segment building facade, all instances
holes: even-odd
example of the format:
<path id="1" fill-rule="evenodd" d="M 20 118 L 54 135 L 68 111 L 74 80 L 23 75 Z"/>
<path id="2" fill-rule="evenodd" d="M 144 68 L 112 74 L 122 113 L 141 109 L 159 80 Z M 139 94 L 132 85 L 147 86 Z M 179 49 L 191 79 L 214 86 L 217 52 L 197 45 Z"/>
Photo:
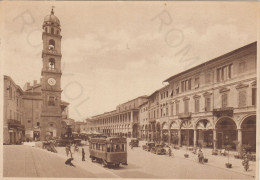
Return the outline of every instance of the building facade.
<path id="1" fill-rule="evenodd" d="M 102 133 L 108 135 L 123 135 L 129 137 L 139 137 L 139 106 L 145 102 L 146 100 L 147 102 L 147 96 L 142 96 L 135 99 L 131 100 L 116 107 L 116 110 L 102 114 L 94 116 L 90 119 L 87 119 L 89 125 L 88 127 L 88 131 L 97 132 Z"/>
<path id="2" fill-rule="evenodd" d="M 209 147 L 216 149 L 221 149 L 227 145 L 231 145 L 233 149 L 246 144 L 251 146 L 254 151 L 256 147 L 256 56 L 256 48 L 257 43 L 255 42 L 197 66 L 175 75 L 165 80 L 169 85 L 159 90 L 159 117 L 155 121 L 156 125 L 153 134 L 163 141 L 173 144 L 180 145 Z M 153 120 L 149 121 L 152 126 Z"/>
<path id="3" fill-rule="evenodd" d="M 22 123 L 24 119 L 23 105 L 23 101 L 22 96 L 23 98 L 23 92 L 21 88 L 8 76 L 4 76 L 4 93 L 3 108 L 4 106 L 3 115 L 3 144 L 16 144 L 21 142 L 25 132 L 25 129 Z"/>
<path id="4" fill-rule="evenodd" d="M 250 145 L 252 150 L 256 151 L 256 96 L 257 92 L 256 85 L 256 62 L 257 42 L 255 42 L 213 59 L 175 75 L 163 81 L 169 84 L 149 95 L 144 97 L 142 102 L 133 108 L 128 107 L 132 101 L 126 103 L 122 105 L 117 106 L 116 110 L 93 117 L 87 121 L 89 130 L 111 135 L 123 134 L 129 137 L 138 137 L 148 141 L 163 142 L 180 146 L 197 146 L 217 149 L 221 149 L 230 144 L 234 150 L 239 150 L 240 145 Z M 135 126 L 138 132 L 135 131 Z"/>

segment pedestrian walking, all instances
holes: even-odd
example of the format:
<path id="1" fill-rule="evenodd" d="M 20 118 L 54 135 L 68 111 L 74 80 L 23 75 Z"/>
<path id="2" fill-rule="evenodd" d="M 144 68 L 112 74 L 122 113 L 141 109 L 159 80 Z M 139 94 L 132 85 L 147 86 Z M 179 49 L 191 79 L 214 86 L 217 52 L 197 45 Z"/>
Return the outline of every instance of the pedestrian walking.
<path id="1" fill-rule="evenodd" d="M 85 152 L 83 147 L 82 150 L 82 161 L 85 161 Z"/>
<path id="2" fill-rule="evenodd" d="M 74 152 L 78 152 L 79 150 L 79 149 L 76 143 L 75 142 L 74 148 Z"/>
<path id="3" fill-rule="evenodd" d="M 200 148 L 198 155 L 198 159 L 199 163 L 202 163 L 203 165 L 203 158 L 204 158 L 203 153 Z"/>
<path id="4" fill-rule="evenodd" d="M 65 162 L 66 165 L 71 165 L 69 166 L 77 167 L 71 162 L 75 159 L 71 157 L 72 158 L 67 159 Z"/>
<path id="5" fill-rule="evenodd" d="M 193 154 L 197 154 L 197 147 L 194 147 Z"/>
<path id="6" fill-rule="evenodd" d="M 66 152 L 67 157 L 69 154 L 69 146 L 67 144 L 65 148 Z"/>
<path id="7" fill-rule="evenodd" d="M 249 167 L 249 161 L 247 156 L 246 154 L 243 158 L 242 164 L 244 167 L 245 171 L 248 171 Z"/>
<path id="8" fill-rule="evenodd" d="M 169 158 L 172 154 L 172 151 L 170 147 L 169 146 L 168 152 Z"/>
<path id="9" fill-rule="evenodd" d="M 72 157 L 71 145 L 70 143 L 68 146 L 69 152 L 71 155 Z"/>

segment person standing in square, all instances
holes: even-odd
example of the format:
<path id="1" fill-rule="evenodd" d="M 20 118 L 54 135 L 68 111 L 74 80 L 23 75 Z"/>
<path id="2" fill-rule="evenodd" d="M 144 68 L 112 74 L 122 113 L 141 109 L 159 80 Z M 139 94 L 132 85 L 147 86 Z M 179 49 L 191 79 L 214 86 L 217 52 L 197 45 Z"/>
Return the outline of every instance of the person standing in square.
<path id="1" fill-rule="evenodd" d="M 82 161 L 85 161 L 85 152 L 83 147 L 82 150 Z"/>

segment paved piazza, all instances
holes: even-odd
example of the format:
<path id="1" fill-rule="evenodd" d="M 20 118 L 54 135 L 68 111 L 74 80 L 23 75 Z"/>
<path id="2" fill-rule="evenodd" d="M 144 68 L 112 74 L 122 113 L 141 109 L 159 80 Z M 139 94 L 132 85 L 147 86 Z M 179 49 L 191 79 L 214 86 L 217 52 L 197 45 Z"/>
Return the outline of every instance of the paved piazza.
<path id="1" fill-rule="evenodd" d="M 217 157 L 208 155 L 209 163 L 202 165 L 197 162 L 196 154 L 195 156 L 190 153 L 190 158 L 186 159 L 183 156 L 185 150 L 173 150 L 174 157 L 169 157 L 165 155 L 156 155 L 149 152 L 143 151 L 141 147 L 135 148 L 134 149 L 128 148 L 128 166 L 120 165 L 120 168 L 105 168 L 100 164 L 96 162 L 91 162 L 89 158 L 88 146 L 83 146 L 86 153 L 86 162 L 81 162 L 81 152 L 73 153 L 75 167 L 72 167 L 65 165 L 66 156 L 64 147 L 57 147 L 58 153 L 53 153 L 39 148 L 26 145 L 10 145 L 8 146 L 4 146 L 4 177 L 57 177 L 102 178 L 179 178 L 183 178 L 187 179 L 191 178 L 216 179 L 251 179 L 255 178 L 252 176 L 255 172 L 255 163 L 250 162 L 250 168 L 248 172 L 245 172 L 241 164 L 241 160 L 237 160 L 232 157 L 230 160 L 233 165 L 233 169 L 226 169 L 225 165 L 227 158 L 219 156 Z"/>

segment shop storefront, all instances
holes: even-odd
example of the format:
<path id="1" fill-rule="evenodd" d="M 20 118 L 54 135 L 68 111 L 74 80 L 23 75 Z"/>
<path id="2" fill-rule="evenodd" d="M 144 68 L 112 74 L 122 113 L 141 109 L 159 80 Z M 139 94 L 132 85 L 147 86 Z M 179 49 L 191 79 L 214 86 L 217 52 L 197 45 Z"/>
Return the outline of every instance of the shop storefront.
<path id="1" fill-rule="evenodd" d="M 197 146 L 201 147 L 212 148 L 213 148 L 213 127 L 211 123 L 207 120 L 206 119 L 204 120 L 200 120 L 197 124 L 196 130 Z"/>
<path id="2" fill-rule="evenodd" d="M 231 145 L 233 150 L 236 150 L 236 146 L 234 143 L 234 141 L 237 141 L 237 127 L 235 123 L 232 119 L 228 117 L 224 117 L 224 118 L 219 119 L 216 125 L 217 137 L 217 147 L 218 149 L 222 149 L 226 147 L 224 146 Z"/>
<path id="3" fill-rule="evenodd" d="M 168 143 L 169 139 L 169 125 L 168 127 L 167 123 L 164 123 L 162 126 L 162 142 L 167 143 Z"/>
<path id="4" fill-rule="evenodd" d="M 181 126 L 181 145 L 192 146 L 194 145 L 194 132 L 193 127 L 190 120 L 184 120 Z"/>
<path id="5" fill-rule="evenodd" d="M 9 143 L 7 144 L 20 144 L 24 139 L 24 133 L 25 129 L 23 125 L 21 125 L 20 121 L 14 120 L 9 120 L 8 123 L 8 127 L 9 139 Z"/>
<path id="6" fill-rule="evenodd" d="M 170 144 L 178 145 L 178 131 L 179 127 L 177 123 L 174 121 L 170 124 Z"/>
<path id="7" fill-rule="evenodd" d="M 157 123 L 156 126 L 156 136 L 155 141 L 158 143 L 162 142 L 161 141 L 161 130 L 160 123 Z"/>
<path id="8" fill-rule="evenodd" d="M 255 114 L 244 119 L 241 125 L 242 137 L 242 145 L 249 145 L 251 149 L 251 151 L 256 151 L 256 118 Z"/>

